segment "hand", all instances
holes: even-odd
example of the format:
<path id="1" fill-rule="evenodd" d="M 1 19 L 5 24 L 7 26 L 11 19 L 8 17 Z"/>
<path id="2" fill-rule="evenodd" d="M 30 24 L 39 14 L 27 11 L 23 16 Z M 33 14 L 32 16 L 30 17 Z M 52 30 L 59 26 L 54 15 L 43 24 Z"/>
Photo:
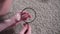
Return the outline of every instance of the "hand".
<path id="1" fill-rule="evenodd" d="M 22 14 L 21 13 L 22 17 L 21 20 L 28 20 L 26 19 L 31 18 L 31 15 L 27 12 L 21 12 Z"/>
<path id="2" fill-rule="evenodd" d="M 31 34 L 31 26 L 27 24 L 23 27 L 22 31 L 20 32 L 20 34 Z M 28 30 L 26 31 L 26 30 Z M 25 33 L 26 32 L 26 33 Z"/>

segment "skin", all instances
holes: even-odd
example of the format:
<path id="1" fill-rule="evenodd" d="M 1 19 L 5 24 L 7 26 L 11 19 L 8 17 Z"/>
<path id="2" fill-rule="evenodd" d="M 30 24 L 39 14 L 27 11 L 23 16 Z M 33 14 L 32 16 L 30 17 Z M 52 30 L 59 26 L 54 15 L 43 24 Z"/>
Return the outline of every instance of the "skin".
<path id="1" fill-rule="evenodd" d="M 19 18 L 20 17 L 20 12 L 17 12 L 17 14 L 9 19 L 5 20 L 4 22 L 0 23 L 0 32 L 11 27 L 11 26 L 18 25 L 21 19 L 22 20 L 21 18 Z M 0 10 L 0 16 L 7 14 L 9 12 L 8 10 L 9 10 L 10 7 L 12 3 L 13 0 L 7 0 L 3 3 L 2 9 Z M 26 25 L 23 25 L 23 28 L 22 31 L 19 34 L 24 34 L 24 32 L 28 29 L 27 33 L 26 34 L 31 34 L 31 26 L 27 24 Z M 27 19 L 26 17 L 28 17 L 29 15 L 27 15 L 27 13 L 25 15 L 23 14 L 25 16 L 26 19 L 25 20 Z M 16 20 L 19 21 L 19 22 L 16 22 Z M 19 14 L 18 16 L 16 15 Z M 26 15 L 27 15 L 27 16 Z"/>
<path id="2" fill-rule="evenodd" d="M 5 0 L 2 7 L 0 11 L 0 16 L 7 14 L 9 11 L 8 11 L 12 3 L 12 0 Z M 7 23 L 9 26 L 10 22 L 9 25 L 6 21 L 6 24 L 1 23 L 0 26 L 0 31 L 1 31 L 7 27 Z M 1 2 L 1 4 L 2 4 L 2 3 Z M 14 22 L 14 21 L 13 20 L 13 22 Z M 3 27 L 4 26 L 6 27 Z"/>
<path id="3" fill-rule="evenodd" d="M 23 27 L 23 28 L 21 32 L 20 33 L 20 34 L 24 34 L 25 31 L 28 29 L 28 30 L 25 34 L 32 34 L 31 33 L 31 26 L 27 24 L 24 26 Z"/>
<path id="4" fill-rule="evenodd" d="M 0 11 L 0 15 L 3 15 L 8 13 L 10 11 L 8 11 L 11 5 L 13 0 L 5 0 L 5 2 L 4 2 L 1 10 Z"/>

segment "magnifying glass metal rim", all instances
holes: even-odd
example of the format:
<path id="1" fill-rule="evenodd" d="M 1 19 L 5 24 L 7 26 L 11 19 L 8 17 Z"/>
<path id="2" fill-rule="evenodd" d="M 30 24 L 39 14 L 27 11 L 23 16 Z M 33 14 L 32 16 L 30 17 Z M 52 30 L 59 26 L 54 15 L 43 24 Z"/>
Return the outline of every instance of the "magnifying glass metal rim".
<path id="1" fill-rule="evenodd" d="M 26 23 L 32 23 L 36 18 L 36 12 L 33 8 L 27 7 L 23 9 L 21 15 L 25 10 L 29 9 L 33 11 L 35 15 L 34 19 L 32 21 L 28 22 L 24 21 Z M 22 18 L 22 15 L 21 16 Z"/>

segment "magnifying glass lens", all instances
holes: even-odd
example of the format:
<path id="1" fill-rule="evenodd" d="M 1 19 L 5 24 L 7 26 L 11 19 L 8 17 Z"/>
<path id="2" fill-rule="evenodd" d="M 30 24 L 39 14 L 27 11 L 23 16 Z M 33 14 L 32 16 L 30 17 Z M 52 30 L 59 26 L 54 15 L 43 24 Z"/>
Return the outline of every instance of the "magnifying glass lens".
<path id="1" fill-rule="evenodd" d="M 23 12 L 28 12 L 29 14 L 30 16 L 31 14 L 31 18 L 29 18 L 23 22 L 31 23 L 32 22 L 36 19 L 36 11 L 32 8 L 26 8 L 21 11 Z M 23 16 L 22 15 L 22 17 L 23 17 Z"/>

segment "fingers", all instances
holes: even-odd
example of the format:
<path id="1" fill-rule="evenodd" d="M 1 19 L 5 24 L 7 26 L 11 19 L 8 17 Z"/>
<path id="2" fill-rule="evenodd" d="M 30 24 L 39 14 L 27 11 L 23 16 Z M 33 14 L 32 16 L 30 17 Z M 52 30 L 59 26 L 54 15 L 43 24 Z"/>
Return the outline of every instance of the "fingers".
<path id="1" fill-rule="evenodd" d="M 31 34 L 31 27 L 32 26 L 28 25 L 28 30 L 26 34 Z"/>
<path id="2" fill-rule="evenodd" d="M 23 28 L 23 30 L 19 33 L 22 34 L 31 34 L 31 26 L 28 24 L 26 24 Z M 26 30 L 27 30 L 27 31 L 26 32 Z"/>
<path id="3" fill-rule="evenodd" d="M 24 33 L 27 29 L 27 23 L 23 28 L 23 29 L 20 33 L 20 34 L 24 34 Z"/>

